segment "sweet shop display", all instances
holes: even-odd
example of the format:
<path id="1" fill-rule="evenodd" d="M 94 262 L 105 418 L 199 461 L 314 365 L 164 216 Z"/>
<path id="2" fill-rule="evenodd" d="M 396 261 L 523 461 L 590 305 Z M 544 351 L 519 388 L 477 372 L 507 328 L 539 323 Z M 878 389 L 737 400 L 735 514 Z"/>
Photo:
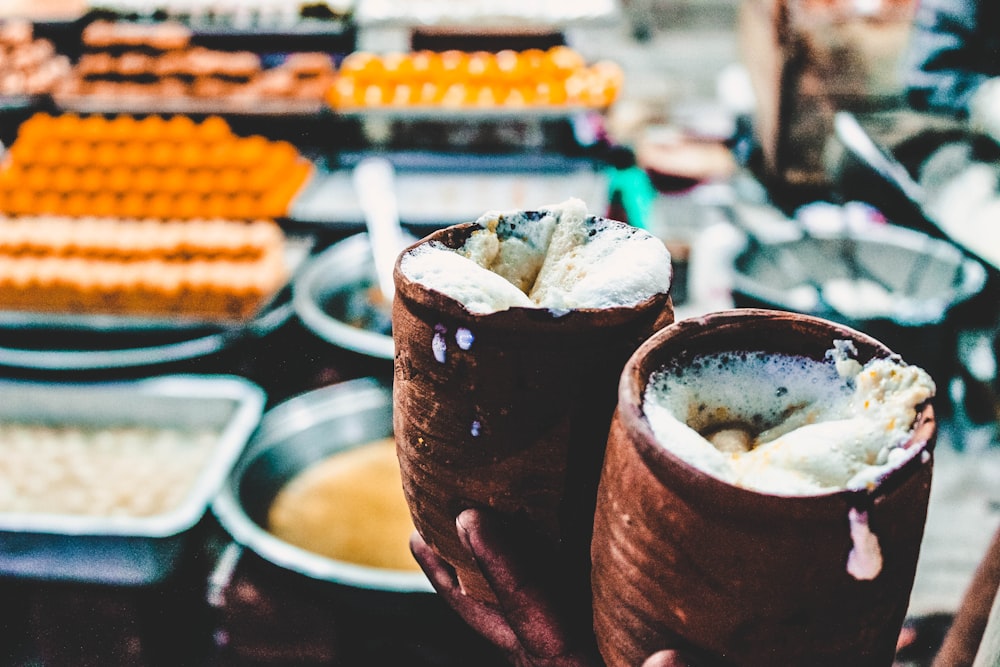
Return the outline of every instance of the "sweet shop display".
<path id="1" fill-rule="evenodd" d="M 305 0 L 297 2 L 284 0 L 149 0 L 91 0 L 88 4 L 95 10 L 110 12 L 123 16 L 146 17 L 161 15 L 171 18 L 182 19 L 195 24 L 215 24 L 237 26 L 250 25 L 265 25 L 292 26 L 306 19 L 332 20 L 345 18 L 351 14 L 356 0 Z"/>
<path id="2" fill-rule="evenodd" d="M 135 117 L 38 113 L 24 122 L 0 170 L 0 212 L 28 215 L 45 213 L 72 216 L 114 216 L 130 218 L 205 218 L 244 219 L 281 217 L 287 213 L 290 202 L 308 178 L 314 166 L 292 144 L 259 136 L 241 137 L 234 134 L 225 120 L 215 115 L 198 122 L 184 115 Z"/>
<path id="3" fill-rule="evenodd" d="M 472 25 L 480 29 L 484 26 L 560 26 L 574 23 L 607 21 L 619 13 L 619 3 L 614 0 L 577 0 L 570 2 L 563 0 L 464 0 L 457 2 L 446 0 L 362 0 L 356 10 L 357 19 L 361 24 L 410 21 L 427 25 L 439 26 Z"/>
<path id="4" fill-rule="evenodd" d="M 318 102 L 332 81 L 333 62 L 329 54 L 314 52 L 293 52 L 276 65 L 265 68 L 260 55 L 249 50 L 227 51 L 200 46 L 192 42 L 193 30 L 178 21 L 152 23 L 98 20 L 89 24 L 81 33 L 84 51 L 69 77 L 59 88 L 59 93 L 67 103 L 89 98 L 141 100 L 174 104 L 179 100 L 218 101 L 238 101 L 246 104 L 262 100 L 310 99 Z"/>
<path id="5" fill-rule="evenodd" d="M 21 20 L 0 21 L 0 97 L 48 94 L 59 83 L 65 80 L 71 66 L 68 57 L 56 53 L 54 45 L 49 39 L 35 38 L 32 23 Z"/>
<path id="6" fill-rule="evenodd" d="M 5 310 L 84 315 L 104 314 L 206 320 L 242 320 L 254 314 L 287 280 L 282 233 L 273 222 L 120 220 L 114 219 L 0 218 L 0 308 Z"/>
<path id="7" fill-rule="evenodd" d="M 53 426 L 46 424 L 19 423 L 6 420 L 0 424 L 0 478 L 5 492 L 0 495 L 0 511 L 106 517 L 145 517 L 164 513 L 179 505 L 188 495 L 220 436 L 208 429 L 191 432 L 146 426 L 108 426 L 84 428 L 72 424 Z"/>
<path id="8" fill-rule="evenodd" d="M 235 580 L 214 571 L 231 557 L 231 575 L 311 576 L 241 540 L 217 511 L 219 483 L 204 474 L 234 477 L 243 455 L 263 452 L 269 436 L 259 415 L 217 419 L 237 403 L 227 390 L 210 400 L 186 400 L 162 413 L 127 387 L 128 397 L 105 399 L 98 386 L 162 381 L 163 404 L 189 392 L 181 379 L 244 380 L 259 386 L 268 405 L 363 379 L 379 385 L 392 373 L 388 357 L 330 339 L 307 321 L 304 302 L 329 315 L 342 306 L 354 334 L 367 334 L 368 318 L 357 318 L 356 291 L 331 289 L 346 276 L 370 287 L 371 244 L 356 167 L 370 157 L 385 157 L 399 178 L 379 196 L 398 196 L 400 221 L 412 237 L 496 202 L 542 205 L 548 197 L 580 196 L 596 211 L 604 208 L 604 167 L 586 136 L 621 95 L 625 76 L 618 64 L 594 58 L 558 33 L 560 23 L 604 14 L 617 0 L 586 0 L 575 7 L 549 2 L 521 21 L 465 23 L 461 44 L 377 43 L 358 19 L 359 0 L 79 0 L 86 12 L 69 22 L 0 22 L 0 398 L 23 413 L 0 428 L 0 540 L 17 541 L 18 558 L 0 557 L 0 591 L 17 626 L 0 639 L 0 654 L 13 653 L 16 664 L 207 664 L 254 653 L 253 640 L 278 664 L 411 664 L 415 654 L 426 667 L 495 666 L 472 631 L 446 616 L 407 544 L 412 530 L 390 433 L 376 423 L 390 418 L 391 397 L 374 413 L 374 394 L 349 390 L 336 424 L 306 406 L 324 446 L 358 431 L 358 458 L 338 453 L 284 489 L 290 502 L 260 505 L 263 538 L 312 561 L 335 564 L 335 570 L 285 592 L 297 607 L 301 590 L 333 586 L 365 597 L 372 589 L 405 603 L 371 651 L 363 618 L 348 637 L 340 620 L 329 624 L 326 593 L 314 603 L 341 654 L 315 663 L 297 632 L 291 654 L 268 632 L 240 633 L 238 626 L 267 605 L 247 597 L 234 599 Z M 193 519 L 180 536 L 163 530 L 164 518 L 190 508 Z M 75 642 L 77 599 L 97 621 Z M 62 404 L 81 419 L 56 423 L 38 405 Z M 2 386 L 23 379 L 46 382 L 44 396 Z M 418 604 L 420 624 L 403 643 L 395 636 Z M 76 529 L 81 522 L 112 532 L 110 545 Z M 233 459 L 214 459 L 213 440 L 234 444 Z M 192 506 L 192 485 L 211 492 L 210 506 Z M 295 612 L 267 625 L 281 634 L 301 616 Z M 323 526 L 333 520 L 362 530 L 324 535 Z M 286 443 L 294 457 L 309 443 L 298 433 Z M 405 11 L 391 30 L 419 31 Z M 23 565 L 40 546 L 61 554 Z M 275 480 L 247 467 L 246 485 Z M 117 623 L 104 623 L 103 610 L 124 606 Z M 128 418 L 107 423 L 97 418 L 110 407 Z M 481 11 L 488 3 L 463 1 L 455 12 Z M 70 400 L 48 387 L 80 386 Z M 15 110 L 2 97 L 30 94 Z M 528 2 L 502 9 L 502 14 L 528 11 Z M 491 32 L 488 41 L 475 39 L 479 27 Z M 535 40 L 539 19 L 547 36 Z M 352 580 L 339 569 L 362 572 Z"/>
<path id="9" fill-rule="evenodd" d="M 504 50 L 495 53 L 480 51 L 470 53 L 456 50 L 438 52 L 423 50 L 407 53 L 378 54 L 360 51 L 348 55 L 341 64 L 327 98 L 333 108 L 343 110 L 386 107 L 488 108 L 607 107 L 616 100 L 623 82 L 623 72 L 616 63 L 603 61 L 588 65 L 580 53 L 567 46 L 559 45 L 548 49 Z"/>

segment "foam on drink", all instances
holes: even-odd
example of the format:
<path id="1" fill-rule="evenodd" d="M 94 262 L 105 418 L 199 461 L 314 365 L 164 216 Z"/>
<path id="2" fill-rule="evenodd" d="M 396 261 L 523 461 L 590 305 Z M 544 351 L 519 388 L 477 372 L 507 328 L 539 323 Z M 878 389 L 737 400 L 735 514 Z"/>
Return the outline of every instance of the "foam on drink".
<path id="1" fill-rule="evenodd" d="M 487 212 L 476 221 L 479 227 L 460 248 L 452 249 L 439 242 L 421 244 L 402 257 L 400 268 L 407 277 L 456 299 L 471 312 L 482 314 L 500 311 L 515 307 L 548 309 L 557 315 L 578 308 L 606 308 L 636 305 L 645 299 L 668 290 L 671 278 L 670 255 L 663 243 L 649 233 L 624 223 L 588 215 L 585 204 L 576 198 L 532 211 Z"/>
<path id="2" fill-rule="evenodd" d="M 927 372 L 894 359 L 874 359 L 863 366 L 850 356 L 854 347 L 847 341 L 837 341 L 825 360 L 751 352 L 730 352 L 706 355 L 662 369 L 651 375 L 644 397 L 643 410 L 657 440 L 687 462 L 705 472 L 734 485 L 775 495 L 811 495 L 846 489 L 873 487 L 884 474 L 901 465 L 921 448 L 905 448 L 919 405 L 934 395 L 935 386 Z"/>

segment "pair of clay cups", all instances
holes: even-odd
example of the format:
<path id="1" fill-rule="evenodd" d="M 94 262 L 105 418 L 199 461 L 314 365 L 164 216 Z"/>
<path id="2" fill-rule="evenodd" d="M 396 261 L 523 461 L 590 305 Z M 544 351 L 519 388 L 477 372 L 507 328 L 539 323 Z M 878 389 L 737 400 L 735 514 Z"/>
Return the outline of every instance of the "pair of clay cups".
<path id="1" fill-rule="evenodd" d="M 852 340 L 860 361 L 892 355 L 883 344 L 857 331 L 809 316 L 764 310 L 734 310 L 674 323 L 669 294 L 659 294 L 634 307 L 550 313 L 546 310 L 515 308 L 485 315 L 469 313 L 459 302 L 408 279 L 397 264 L 393 322 L 395 346 L 394 427 L 405 492 L 416 527 L 424 540 L 454 567 L 466 594 L 488 603 L 495 601 L 490 589 L 457 537 L 454 518 L 466 507 L 484 507 L 529 523 L 557 552 L 583 603 L 593 603 L 594 628 L 602 654 L 610 666 L 636 666 L 657 649 L 682 648 L 724 665 L 890 665 L 912 585 L 930 488 L 930 455 L 936 431 L 931 406 L 922 407 L 912 439 L 927 455 L 913 457 L 871 489 L 798 497 L 776 496 L 735 487 L 697 470 L 656 442 L 643 413 L 642 398 L 651 372 L 679 357 L 725 351 L 752 351 L 823 359 L 835 340 Z M 877 577 L 860 582 L 844 567 L 853 546 L 848 516 L 863 511 L 882 548 L 883 565 Z M 470 223 L 441 230 L 428 238 L 456 249 L 478 227 Z"/>

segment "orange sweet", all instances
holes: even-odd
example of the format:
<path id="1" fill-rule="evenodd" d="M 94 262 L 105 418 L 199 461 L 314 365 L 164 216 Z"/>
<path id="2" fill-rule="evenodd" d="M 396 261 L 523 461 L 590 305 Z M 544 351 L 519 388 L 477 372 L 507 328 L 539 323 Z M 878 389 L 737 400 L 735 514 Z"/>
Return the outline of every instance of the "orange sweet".
<path id="1" fill-rule="evenodd" d="M 544 65 L 547 70 L 558 77 L 564 78 L 576 71 L 585 66 L 585 62 L 582 56 L 575 50 L 567 46 L 559 45 L 550 48 L 545 54 L 545 58 Z"/>
<path id="2" fill-rule="evenodd" d="M 75 168 L 68 166 L 61 166 L 53 169 L 51 173 L 51 188 L 58 193 L 65 193 L 73 191 L 77 189 L 79 182 L 79 173 Z"/>
<path id="3" fill-rule="evenodd" d="M 76 114 L 69 113 L 54 117 L 50 130 L 52 138 L 71 139 L 76 138 L 78 134 L 80 119 Z"/>
<path id="4" fill-rule="evenodd" d="M 195 136 L 202 141 L 208 143 L 214 143 L 226 140 L 232 137 L 232 133 L 228 124 L 222 117 L 216 116 L 207 116 L 196 128 Z"/>
<path id="5" fill-rule="evenodd" d="M 62 193 L 51 191 L 39 194 L 35 199 L 34 204 L 34 208 L 37 213 L 46 214 L 58 214 L 64 210 L 64 198 Z"/>
<path id="6" fill-rule="evenodd" d="M 162 174 L 161 170 L 153 167 L 141 167 L 134 172 L 132 186 L 135 191 L 150 194 L 158 190 L 161 184 Z"/>
<path id="7" fill-rule="evenodd" d="M 62 161 L 67 164 L 79 167 L 84 167 L 92 163 L 92 144 L 81 140 L 73 140 L 64 144 L 62 155 Z"/>
<path id="8" fill-rule="evenodd" d="M 518 52 L 509 49 L 505 49 L 497 52 L 494 57 L 496 66 L 496 73 L 498 78 L 503 81 L 510 83 L 518 83 L 528 78 L 529 72 L 528 73 L 529 66 L 526 59 L 522 58 Z"/>
<path id="9" fill-rule="evenodd" d="M 92 164 L 99 167 L 108 168 L 120 163 L 121 155 L 119 145 L 115 143 L 104 142 L 95 145 L 92 154 Z"/>
<path id="10" fill-rule="evenodd" d="M 149 156 L 149 149 L 147 145 L 138 141 L 131 141 L 123 144 L 120 153 L 120 161 L 122 165 L 133 167 L 146 164 Z"/>
<path id="11" fill-rule="evenodd" d="M 93 193 L 103 191 L 106 185 L 105 171 L 101 169 L 90 168 L 81 170 L 79 174 L 79 189 L 84 192 Z"/>
<path id="12" fill-rule="evenodd" d="M 187 187 L 190 191 L 204 195 L 209 193 L 216 189 L 217 186 L 231 187 L 228 183 L 223 185 L 215 170 L 198 168 L 187 172 Z M 179 188 L 178 191 L 182 192 L 184 188 Z M 226 170 L 227 174 L 233 170 Z"/>
<path id="13" fill-rule="evenodd" d="M 500 70 L 495 55 L 491 53 L 482 51 L 478 51 L 469 54 L 466 60 L 467 77 L 470 82 L 487 84 L 492 83 L 498 79 Z"/>
<path id="14" fill-rule="evenodd" d="M 138 122 L 133 116 L 125 114 L 120 114 L 108 122 L 105 133 L 105 140 L 110 141 L 123 142 L 131 140 L 135 135 Z"/>
<path id="15" fill-rule="evenodd" d="M 124 165 L 120 165 L 107 170 L 106 176 L 106 186 L 109 191 L 119 193 L 123 193 L 127 191 L 132 187 L 133 177 L 133 170 L 129 167 Z"/>
<path id="16" fill-rule="evenodd" d="M 223 219 L 232 218 L 229 198 L 219 193 L 213 192 L 206 197 L 204 203 L 204 216 L 209 219 Z"/>
<path id="17" fill-rule="evenodd" d="M 437 82 L 427 81 L 422 84 L 419 88 L 415 103 L 429 106 L 436 105 L 441 103 L 446 89 Z"/>
<path id="18" fill-rule="evenodd" d="M 186 141 L 190 139 L 195 135 L 196 129 L 196 124 L 191 118 L 185 115 L 175 115 L 168 120 L 164 128 L 164 138 L 173 141 Z"/>
<path id="19" fill-rule="evenodd" d="M 373 53 L 365 51 L 356 51 L 347 55 L 340 64 L 339 72 L 344 75 L 350 75 L 360 82 L 369 83 L 378 79 L 384 74 L 384 66 L 380 57 Z"/>
<path id="20" fill-rule="evenodd" d="M 230 198 L 231 211 L 234 219 L 247 220 L 257 217 L 259 206 L 258 201 L 253 195 L 243 192 L 238 192 Z"/>
<path id="21" fill-rule="evenodd" d="M 440 79 L 442 68 L 442 59 L 439 53 L 428 50 L 421 50 L 412 53 L 410 58 L 412 67 L 412 74 L 415 80 L 420 82 L 437 81 Z"/>
<path id="22" fill-rule="evenodd" d="M 464 83 L 456 82 L 447 86 L 440 100 L 440 104 L 445 107 L 451 107 L 455 108 L 468 106 L 474 104 L 477 93 L 477 88 Z"/>
<path id="23" fill-rule="evenodd" d="M 102 217 L 110 217 L 116 215 L 118 197 L 113 193 L 106 191 L 101 191 L 94 194 L 90 200 L 89 209 L 91 215 Z"/>
<path id="24" fill-rule="evenodd" d="M 519 67 L 525 79 L 536 79 L 545 67 L 547 59 L 546 52 L 537 48 L 529 48 L 518 53 Z"/>
<path id="25" fill-rule="evenodd" d="M 166 193 L 176 193 L 184 190 L 188 187 L 189 181 L 189 171 L 181 167 L 173 166 L 165 169 L 162 175 L 161 190 Z"/>
<path id="26" fill-rule="evenodd" d="M 388 103 L 392 98 L 393 91 L 383 84 L 377 83 L 370 83 L 364 87 L 363 91 L 362 104 L 365 106 L 375 107 L 382 106 Z"/>
<path id="27" fill-rule="evenodd" d="M 144 141 L 153 141 L 161 139 L 165 133 L 166 122 L 160 115 L 150 115 L 139 121 L 134 137 L 135 140 Z"/>
<path id="28" fill-rule="evenodd" d="M 199 218 L 204 207 L 204 198 L 198 193 L 189 192 L 178 195 L 175 199 L 175 204 L 174 215 L 179 218 L 186 219 Z"/>
<path id="29" fill-rule="evenodd" d="M 103 116 L 95 114 L 82 118 L 79 122 L 77 130 L 74 136 L 78 140 L 90 142 L 94 142 L 106 139 L 108 122 Z"/>
<path id="30" fill-rule="evenodd" d="M 88 194 L 80 192 L 75 192 L 67 195 L 64 200 L 62 212 L 66 215 L 73 217 L 81 217 L 90 214 L 90 202 L 91 198 Z"/>
<path id="31" fill-rule="evenodd" d="M 50 186 L 50 181 L 51 171 L 46 167 L 39 167 L 29 167 L 24 169 L 21 174 L 21 180 L 23 187 L 36 193 L 44 191 Z"/>
<path id="32" fill-rule="evenodd" d="M 176 199 L 176 195 L 165 192 L 157 192 L 150 196 L 147 202 L 146 213 L 148 217 L 161 220 L 165 220 L 173 217 L 176 208 L 175 203 Z"/>
<path id="33" fill-rule="evenodd" d="M 421 99 L 421 93 L 420 88 L 411 84 L 403 83 L 397 83 L 392 88 L 391 96 L 387 102 L 394 106 L 410 106 L 419 103 Z"/>
<path id="34" fill-rule="evenodd" d="M 37 112 L 22 122 L 18 129 L 17 140 L 49 136 L 52 132 L 52 126 L 55 121 L 54 117 L 47 113 L 43 112 Z"/>
<path id="35" fill-rule="evenodd" d="M 448 50 L 440 53 L 441 61 L 441 68 L 439 79 L 441 83 L 451 83 L 462 82 L 467 79 L 469 58 L 468 54 L 462 51 L 456 50 Z"/>
<path id="36" fill-rule="evenodd" d="M 6 204 L 7 212 L 15 214 L 29 214 L 35 212 L 36 199 L 31 192 L 24 190 L 14 190 L 8 194 Z"/>
<path id="37" fill-rule="evenodd" d="M 363 103 L 364 95 L 364 86 L 359 86 L 353 77 L 347 76 L 340 76 L 335 79 L 329 93 L 329 100 L 332 106 L 336 108 L 351 108 L 359 106 Z"/>
<path id="38" fill-rule="evenodd" d="M 160 167 L 166 167 L 174 165 L 178 158 L 178 150 L 175 142 L 164 139 L 151 142 L 146 149 L 146 159 L 143 161 L 147 164 Z"/>
<path id="39" fill-rule="evenodd" d="M 382 73 L 383 81 L 387 83 L 400 84 L 412 84 L 414 75 L 414 63 L 411 54 L 396 52 L 392 52 L 382 56 Z"/>
<path id="40" fill-rule="evenodd" d="M 567 101 L 567 96 L 565 87 L 561 81 L 551 81 L 542 80 L 536 84 L 533 92 L 536 103 L 542 105 L 564 105 Z"/>
<path id="41" fill-rule="evenodd" d="M 244 171 L 235 167 L 226 167 L 217 172 L 215 178 L 215 185 L 214 189 L 219 192 L 231 194 L 236 193 L 242 190 Z"/>
<path id="42" fill-rule="evenodd" d="M 133 191 L 124 193 L 119 199 L 118 204 L 118 216 L 128 218 L 137 218 L 146 217 L 147 213 L 147 198 L 143 193 Z"/>

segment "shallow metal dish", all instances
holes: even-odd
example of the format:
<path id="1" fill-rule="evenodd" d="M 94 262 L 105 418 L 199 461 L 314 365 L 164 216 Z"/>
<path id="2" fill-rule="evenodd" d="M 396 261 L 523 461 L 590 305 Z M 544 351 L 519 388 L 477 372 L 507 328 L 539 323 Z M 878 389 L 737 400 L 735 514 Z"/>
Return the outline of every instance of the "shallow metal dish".
<path id="1" fill-rule="evenodd" d="M 320 338 L 339 347 L 375 358 L 391 360 L 395 354 L 390 329 L 390 316 L 386 309 L 379 309 L 372 301 L 371 295 L 376 287 L 375 268 L 367 233 L 358 233 L 335 244 L 312 259 L 293 283 L 293 308 L 305 326 Z"/>
<path id="2" fill-rule="evenodd" d="M 264 415 L 258 430 L 212 504 L 213 510 L 222 525 L 236 541 L 271 563 L 311 578 L 359 589 L 398 593 L 432 592 L 431 584 L 422 573 L 395 571 L 364 566 L 331 559 L 294 546 L 269 533 L 264 527 L 268 510 L 279 490 L 300 471 L 331 454 L 392 435 L 392 390 L 372 379 L 361 379 L 332 385 L 296 396 L 274 407 Z"/>
<path id="3" fill-rule="evenodd" d="M 867 310 L 864 303 L 852 304 L 853 308 L 832 313 L 823 311 L 825 304 L 818 300 L 806 309 L 815 314 L 858 320 L 889 319 L 908 326 L 935 324 L 943 321 L 950 309 L 977 294 L 984 286 L 986 275 L 983 265 L 966 256 L 954 245 L 902 227 L 883 225 L 861 233 L 812 234 L 789 240 L 757 243 L 735 259 L 734 291 L 789 310 L 801 310 L 807 299 L 795 299 L 793 290 L 804 287 L 816 289 L 832 280 L 868 280 L 882 286 L 893 298 L 885 309 Z"/>
<path id="4" fill-rule="evenodd" d="M 885 225 L 860 233 L 849 232 L 803 235 L 794 239 L 753 244 L 734 261 L 733 298 L 738 307 L 769 307 L 815 315 L 840 322 L 878 338 L 909 362 L 923 367 L 942 384 L 953 371 L 959 306 L 982 292 L 986 282 L 986 271 L 982 264 L 969 257 L 952 244 L 904 227 Z M 823 286 L 837 279 L 870 281 L 881 285 L 891 297 L 881 310 L 859 302 L 850 303 L 851 309 L 835 310 L 832 306 L 842 304 L 821 299 Z"/>
<path id="5" fill-rule="evenodd" d="M 46 371 L 91 371 L 162 366 L 177 362 L 206 357 L 222 351 L 247 338 L 264 336 L 284 325 L 293 314 L 290 285 L 285 285 L 251 318 L 244 322 L 227 324 L 200 322 L 195 320 L 130 317 L 107 315 L 60 315 L 0 311 L 0 366 Z M 290 274 L 294 275 L 306 261 L 314 240 L 306 237 L 289 237 L 286 247 L 286 257 Z"/>
<path id="6" fill-rule="evenodd" d="M 190 530 L 203 518 L 212 499 L 259 422 L 266 401 L 262 389 L 239 377 L 175 375 L 137 381 L 75 384 L 0 381 L 0 421 L 36 422 L 79 427 L 107 427 L 127 425 L 178 428 L 211 428 L 220 434 L 188 497 L 172 509 L 150 517 L 104 517 L 0 511 L 0 576 L 32 578 L 132 586 L 156 583 L 169 575 L 181 555 Z"/>

